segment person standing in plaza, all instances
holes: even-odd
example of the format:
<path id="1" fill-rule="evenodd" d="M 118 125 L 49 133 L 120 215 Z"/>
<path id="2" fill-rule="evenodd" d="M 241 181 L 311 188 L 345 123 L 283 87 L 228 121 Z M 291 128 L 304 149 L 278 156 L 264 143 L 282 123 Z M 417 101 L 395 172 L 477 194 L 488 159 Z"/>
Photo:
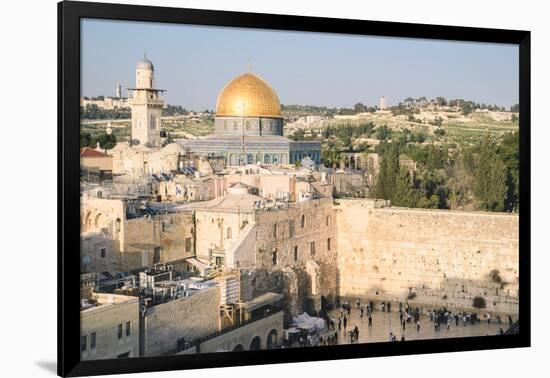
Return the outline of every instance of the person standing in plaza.
<path id="1" fill-rule="evenodd" d="M 417 326 L 417 332 L 421 331 L 420 330 L 420 320 L 417 320 L 416 324 Z"/>
<path id="2" fill-rule="evenodd" d="M 372 321 L 372 317 L 369 313 L 368 318 L 368 326 L 371 327 L 372 327 L 373 323 Z"/>

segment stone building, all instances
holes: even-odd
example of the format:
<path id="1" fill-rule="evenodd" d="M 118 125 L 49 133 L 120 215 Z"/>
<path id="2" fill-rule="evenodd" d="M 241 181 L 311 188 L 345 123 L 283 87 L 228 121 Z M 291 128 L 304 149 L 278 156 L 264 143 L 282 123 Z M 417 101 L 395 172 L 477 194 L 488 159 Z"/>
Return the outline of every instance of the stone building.
<path id="1" fill-rule="evenodd" d="M 212 283 L 194 282 L 189 280 L 177 283 L 185 285 L 185 295 L 148 307 L 143 315 L 140 345 L 141 356 L 155 356 L 175 353 L 179 349 L 183 349 L 184 345 L 197 339 L 214 333 L 220 329 L 220 288 Z"/>
<path id="2" fill-rule="evenodd" d="M 171 172 L 183 167 L 186 151 L 177 143 L 168 144 L 163 149 L 160 135 L 162 108 L 164 107 L 163 90 L 155 88 L 154 65 L 150 60 L 145 57 L 136 65 L 136 88 L 129 88 L 130 96 L 128 101 L 131 108 L 131 141 L 118 143 L 113 149 L 106 152 L 113 157 L 113 174 L 120 174 L 126 173 L 136 176 L 144 176 L 152 173 Z"/>
<path id="3" fill-rule="evenodd" d="M 144 54 L 144 58 L 138 62 L 136 69 L 136 88 L 129 88 L 129 102 L 132 112 L 132 145 L 143 145 L 155 148 L 161 147 L 160 133 L 161 121 L 161 112 L 164 105 L 164 101 L 163 96 L 164 90 L 159 89 L 155 89 L 154 72 L 154 65 Z"/>
<path id="4" fill-rule="evenodd" d="M 156 263 L 178 260 L 194 255 L 194 223 L 192 211 L 145 211 L 140 208 L 141 202 L 135 199 L 81 197 L 81 272 L 100 272 L 105 271 L 112 272 L 127 271 Z"/>
<path id="5" fill-rule="evenodd" d="M 108 359 L 139 357 L 139 298 L 130 296 L 100 293 L 87 292 L 81 296 L 80 318 L 81 360 Z"/>
<path id="6" fill-rule="evenodd" d="M 202 139 L 184 140 L 177 141 L 184 147 L 192 152 L 206 156 L 223 156 L 228 166 L 236 166 L 254 163 L 277 164 L 293 164 L 309 156 L 316 164 L 320 164 L 320 142 L 295 142 L 283 136 L 283 120 L 280 103 L 277 94 L 266 81 L 254 74 L 248 72 L 233 79 L 223 88 L 218 97 L 216 107 L 215 134 Z"/>

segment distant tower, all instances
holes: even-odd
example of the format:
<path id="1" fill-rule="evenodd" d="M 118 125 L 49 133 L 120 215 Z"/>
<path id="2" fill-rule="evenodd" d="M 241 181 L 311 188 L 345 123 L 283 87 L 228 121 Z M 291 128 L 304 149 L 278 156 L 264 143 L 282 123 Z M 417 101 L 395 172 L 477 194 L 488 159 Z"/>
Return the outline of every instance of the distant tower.
<path id="1" fill-rule="evenodd" d="M 117 83 L 117 84 L 115 88 L 115 94 L 116 98 L 120 98 L 122 97 L 121 92 L 122 94 L 122 87 L 121 85 Z"/>
<path id="2" fill-rule="evenodd" d="M 130 97 L 129 102 L 132 112 L 132 141 L 136 144 L 147 145 L 153 147 L 161 147 L 160 137 L 161 113 L 164 103 L 163 95 L 164 90 L 154 89 L 154 67 L 151 61 L 144 55 L 144 58 L 138 62 L 136 69 L 136 88 L 129 88 Z"/>
<path id="3" fill-rule="evenodd" d="M 380 99 L 380 107 L 379 105 L 380 110 L 384 110 L 386 109 L 385 98 L 383 95 Z"/>

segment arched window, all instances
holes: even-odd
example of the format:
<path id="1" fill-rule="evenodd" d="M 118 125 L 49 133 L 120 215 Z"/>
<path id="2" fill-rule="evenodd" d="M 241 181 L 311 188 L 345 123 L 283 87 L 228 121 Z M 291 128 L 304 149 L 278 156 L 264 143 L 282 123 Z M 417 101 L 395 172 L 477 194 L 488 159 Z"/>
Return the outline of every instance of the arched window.
<path id="1" fill-rule="evenodd" d="M 304 228 L 305 226 L 305 215 L 302 215 L 301 218 L 301 228 Z"/>
<path id="2" fill-rule="evenodd" d="M 328 214 L 326 217 L 326 225 L 329 226 L 330 224 L 330 217 Z"/>
<path id="3" fill-rule="evenodd" d="M 273 237 L 276 238 L 277 236 L 277 223 L 273 224 Z"/>
<path id="4" fill-rule="evenodd" d="M 115 221 L 115 233 L 116 233 L 120 232 L 121 226 L 121 222 L 120 218 L 117 218 Z"/>
<path id="5" fill-rule="evenodd" d="M 231 239 L 232 237 L 232 229 L 229 227 L 228 226 L 226 233 L 226 235 L 227 239 Z"/>

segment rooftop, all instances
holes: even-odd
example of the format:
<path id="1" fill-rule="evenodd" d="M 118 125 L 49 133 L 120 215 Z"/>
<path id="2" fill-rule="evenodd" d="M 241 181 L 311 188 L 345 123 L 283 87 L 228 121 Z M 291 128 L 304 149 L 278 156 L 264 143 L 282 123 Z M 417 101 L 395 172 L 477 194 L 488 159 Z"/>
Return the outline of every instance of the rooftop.
<path id="1" fill-rule="evenodd" d="M 98 151 L 89 147 L 85 147 L 80 150 L 80 157 L 92 158 L 99 157 L 111 157 L 111 155 Z"/>

